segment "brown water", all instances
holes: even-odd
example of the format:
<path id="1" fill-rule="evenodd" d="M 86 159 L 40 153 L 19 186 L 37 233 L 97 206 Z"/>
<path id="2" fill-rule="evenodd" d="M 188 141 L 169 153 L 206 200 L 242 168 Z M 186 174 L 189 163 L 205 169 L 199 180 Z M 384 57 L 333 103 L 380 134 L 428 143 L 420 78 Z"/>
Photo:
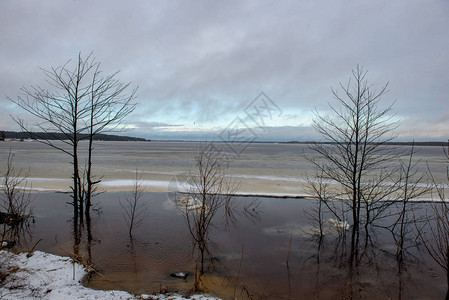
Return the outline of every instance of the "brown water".
<path id="1" fill-rule="evenodd" d="M 310 224 L 303 212 L 315 204 L 313 200 L 260 198 L 261 204 L 257 214 L 249 219 L 242 211 L 231 226 L 225 226 L 224 219 L 218 216 L 210 235 L 208 271 L 203 280 L 210 292 L 226 299 L 233 299 L 234 287 L 239 299 L 402 299 L 438 299 L 444 296 L 446 289 L 444 276 L 426 255 L 421 255 L 417 249 L 411 249 L 400 275 L 394 254 L 395 249 L 388 234 L 381 230 L 371 233 L 372 243 L 360 252 L 360 262 L 351 269 L 349 265 L 349 233 L 345 243 L 330 227 L 320 248 L 316 240 L 310 234 Z M 120 289 L 140 294 L 157 292 L 161 289 L 186 293 L 193 287 L 193 277 L 182 280 L 169 277 L 171 273 L 183 271 L 193 273 L 195 268 L 191 239 L 183 218 L 176 209 L 167 193 L 145 193 L 143 198 L 146 204 L 147 213 L 144 224 L 136 230 L 132 240 L 129 238 L 118 202 L 124 193 L 106 193 L 97 197 L 96 201 L 102 208 L 102 213 L 94 216 L 90 225 L 91 239 L 88 238 L 87 223 L 81 231 L 78 242 L 75 238 L 71 218 L 71 207 L 64 203 L 70 200 L 68 195 L 56 193 L 39 193 L 34 200 L 35 223 L 31 225 L 31 235 L 22 240 L 21 247 L 28 250 L 40 239 L 36 249 L 62 255 L 76 255 L 93 266 L 97 270 L 86 285 L 98 289 Z M 235 199 L 243 203 L 253 200 L 247 196 Z M 236 280 L 241 258 L 242 266 L 237 285 Z M 286 263 L 289 251 L 290 255 L 288 267 Z"/>

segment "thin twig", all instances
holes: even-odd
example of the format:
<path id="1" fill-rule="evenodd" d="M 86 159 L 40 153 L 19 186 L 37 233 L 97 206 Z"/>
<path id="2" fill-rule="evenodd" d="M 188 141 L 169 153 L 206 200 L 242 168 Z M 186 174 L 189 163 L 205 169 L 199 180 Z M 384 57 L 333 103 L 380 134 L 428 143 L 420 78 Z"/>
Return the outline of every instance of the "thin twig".
<path id="1" fill-rule="evenodd" d="M 27 258 L 31 257 L 32 255 L 31 253 L 33 252 L 38 243 L 42 241 L 42 238 L 38 240 L 31 249 L 28 253 L 27 256 Z"/>

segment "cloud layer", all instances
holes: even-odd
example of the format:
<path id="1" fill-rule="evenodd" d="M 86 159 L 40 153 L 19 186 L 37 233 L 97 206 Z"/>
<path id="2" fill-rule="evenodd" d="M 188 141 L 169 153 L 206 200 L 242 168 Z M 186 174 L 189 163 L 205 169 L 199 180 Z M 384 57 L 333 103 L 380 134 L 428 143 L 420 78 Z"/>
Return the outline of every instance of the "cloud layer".
<path id="1" fill-rule="evenodd" d="M 309 138 L 302 129 L 310 125 L 311 111 L 315 109 L 325 113 L 329 102 L 333 101 L 330 88 L 348 80 L 352 70 L 358 63 L 369 69 L 368 78 L 377 88 L 390 81 L 390 91 L 384 99 L 385 106 L 396 100 L 393 110 L 402 122 L 398 132 L 401 139 L 446 139 L 448 130 L 449 60 L 449 3 L 445 1 L 330 1 L 104 1 L 23 1 L 5 0 L 0 2 L 0 94 L 15 97 L 22 85 L 42 84 L 42 73 L 37 67 L 47 68 L 64 64 L 68 59 L 74 59 L 80 51 L 88 55 L 92 50 L 107 74 L 120 69 L 119 80 L 138 86 L 138 108 L 129 119 L 132 134 L 149 138 L 209 138 L 218 134 L 243 113 L 246 106 L 263 91 L 282 109 L 283 115 L 271 121 L 263 139 L 305 140 Z M 19 114 L 19 110 L 9 103 L 1 101 L 0 126 L 6 129 L 17 129 L 9 116 Z"/>

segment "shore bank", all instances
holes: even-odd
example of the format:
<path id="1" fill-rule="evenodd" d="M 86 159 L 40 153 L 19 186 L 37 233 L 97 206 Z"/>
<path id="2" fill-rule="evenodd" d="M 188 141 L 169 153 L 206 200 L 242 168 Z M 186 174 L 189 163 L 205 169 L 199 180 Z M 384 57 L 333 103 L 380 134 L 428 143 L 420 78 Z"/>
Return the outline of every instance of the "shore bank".
<path id="1" fill-rule="evenodd" d="M 75 299 L 137 299 L 182 300 L 186 299 L 205 300 L 220 300 L 217 298 L 206 295 L 193 295 L 186 298 L 180 295 L 174 294 L 168 294 L 150 295 L 146 294 L 134 295 L 124 291 L 110 290 L 111 291 L 87 289 L 82 284 L 89 271 L 84 266 L 74 261 L 68 257 L 63 257 L 39 251 L 35 251 L 30 255 L 26 253 L 15 254 L 4 250 L 0 250 L 0 298 L 5 299 Z"/>

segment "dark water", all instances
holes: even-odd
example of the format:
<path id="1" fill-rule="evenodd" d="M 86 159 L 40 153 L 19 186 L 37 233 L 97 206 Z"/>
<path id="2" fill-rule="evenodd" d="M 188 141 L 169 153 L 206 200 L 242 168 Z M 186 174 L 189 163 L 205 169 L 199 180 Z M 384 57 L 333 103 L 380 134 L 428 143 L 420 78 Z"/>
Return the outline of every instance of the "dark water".
<path id="1" fill-rule="evenodd" d="M 238 299 L 439 299 L 444 297 L 446 290 L 445 276 L 422 250 L 412 247 L 400 269 L 394 254 L 396 250 L 388 233 L 379 229 L 371 233 L 369 242 L 360 251 L 356 264 L 349 265 L 349 232 L 344 239 L 329 227 L 321 244 L 310 234 L 310 222 L 303 213 L 316 204 L 313 200 L 293 199 L 259 198 L 261 202 L 256 214 L 249 216 L 243 212 L 243 205 L 255 199 L 242 197 L 235 200 L 242 203 L 233 223 L 227 224 L 221 214 L 217 216 L 209 236 L 207 273 L 202 279 L 210 292 L 226 299 L 233 299 L 234 289 Z M 195 267 L 193 244 L 184 219 L 178 212 L 167 193 L 145 193 L 146 215 L 144 223 L 135 231 L 132 241 L 129 237 L 118 200 L 124 197 L 124 193 L 104 193 L 94 199 L 101 207 L 101 214 L 92 216 L 92 221 L 75 234 L 71 217 L 73 208 L 65 203 L 70 201 L 69 195 L 56 193 L 35 194 L 34 207 L 35 223 L 31 224 L 29 235 L 21 240 L 21 249 L 29 249 L 40 239 L 36 249 L 67 256 L 74 256 L 96 268 L 87 285 L 99 289 L 121 289 L 136 293 L 152 293 L 164 289 L 172 291 L 187 292 L 193 287 L 193 276 L 188 277 L 186 281 L 169 277 L 171 273 L 182 271 L 194 273 Z M 242 266 L 236 283 L 240 262 Z"/>

